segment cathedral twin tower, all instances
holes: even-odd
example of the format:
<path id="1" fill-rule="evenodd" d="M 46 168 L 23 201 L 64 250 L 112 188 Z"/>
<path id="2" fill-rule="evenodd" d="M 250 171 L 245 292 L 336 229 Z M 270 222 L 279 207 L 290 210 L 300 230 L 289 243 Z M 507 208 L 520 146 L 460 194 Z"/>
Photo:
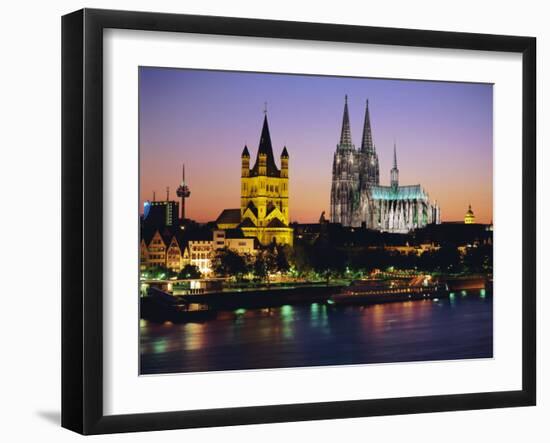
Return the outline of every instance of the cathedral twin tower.
<path id="1" fill-rule="evenodd" d="M 347 97 L 346 95 L 340 140 L 333 158 L 331 197 L 331 221 L 346 226 L 363 226 L 375 230 L 398 233 L 405 233 L 432 223 L 440 223 L 440 210 L 436 203 L 430 203 L 428 195 L 420 185 L 400 186 L 395 143 L 394 148 L 393 168 L 390 173 L 390 186 L 380 186 L 379 161 L 373 141 L 368 100 L 367 99 L 362 140 L 360 149 L 356 149 L 352 142 Z"/>

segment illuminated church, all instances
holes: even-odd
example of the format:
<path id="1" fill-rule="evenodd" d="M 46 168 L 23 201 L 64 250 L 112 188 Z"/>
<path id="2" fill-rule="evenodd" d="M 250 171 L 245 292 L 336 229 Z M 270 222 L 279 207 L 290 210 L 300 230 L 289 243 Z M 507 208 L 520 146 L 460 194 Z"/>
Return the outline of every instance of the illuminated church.
<path id="1" fill-rule="evenodd" d="M 471 205 L 469 205 L 468 210 L 464 218 L 464 223 L 467 224 L 474 224 L 475 222 L 475 216 L 472 210 Z"/>
<path id="2" fill-rule="evenodd" d="M 246 144 L 241 155 L 241 200 L 240 209 L 225 209 L 217 220 L 217 226 L 221 229 L 240 228 L 246 237 L 256 237 L 261 244 L 266 245 L 273 243 L 293 245 L 293 229 L 289 227 L 289 170 L 289 155 L 285 145 L 280 156 L 280 170 L 275 162 L 266 112 L 264 119 L 259 145 L 254 165 L 250 169 L 250 154 Z"/>
<path id="3" fill-rule="evenodd" d="M 429 201 L 429 195 L 419 184 L 403 186 L 399 185 L 399 170 L 397 166 L 396 147 L 394 143 L 393 167 L 390 173 L 390 186 L 380 185 L 378 156 L 373 140 L 370 119 L 369 105 L 367 99 L 362 141 L 360 149 L 356 149 L 352 142 L 347 97 L 346 95 L 340 140 L 333 158 L 331 197 L 331 221 L 346 226 L 356 227 L 360 226 L 379 231 L 395 233 L 406 233 L 433 223 L 439 224 L 441 219 L 439 206 Z"/>

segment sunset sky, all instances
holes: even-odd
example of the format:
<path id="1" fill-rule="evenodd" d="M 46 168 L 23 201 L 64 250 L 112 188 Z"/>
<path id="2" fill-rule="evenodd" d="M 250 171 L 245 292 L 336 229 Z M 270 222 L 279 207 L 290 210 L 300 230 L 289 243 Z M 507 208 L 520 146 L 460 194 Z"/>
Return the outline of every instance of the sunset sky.
<path id="1" fill-rule="evenodd" d="M 279 156 L 285 144 L 289 153 L 290 201 L 290 220 L 301 222 L 317 222 L 322 211 L 329 215 L 332 159 L 340 135 L 345 93 L 348 98 L 353 143 L 360 148 L 366 99 L 369 103 L 373 136 L 380 163 L 380 181 L 383 186 L 389 184 L 394 139 L 396 145 L 400 185 L 421 184 L 440 206 L 443 221 L 462 220 L 470 202 L 478 223 L 492 222 L 493 174 L 493 100 L 492 85 L 480 84 L 230 72 L 141 67 L 140 72 L 139 93 L 140 145 L 140 206 L 146 200 L 152 200 L 155 190 L 157 200 L 166 199 L 166 187 L 170 186 L 170 199 L 176 199 L 175 191 L 181 180 L 181 164 L 186 163 L 186 181 L 192 193 L 186 202 L 186 216 L 201 222 L 215 220 L 222 209 L 240 207 L 240 155 L 246 142 L 254 164 L 264 115 L 264 102 L 267 102 L 267 112 L 275 157 L 280 167 Z"/>

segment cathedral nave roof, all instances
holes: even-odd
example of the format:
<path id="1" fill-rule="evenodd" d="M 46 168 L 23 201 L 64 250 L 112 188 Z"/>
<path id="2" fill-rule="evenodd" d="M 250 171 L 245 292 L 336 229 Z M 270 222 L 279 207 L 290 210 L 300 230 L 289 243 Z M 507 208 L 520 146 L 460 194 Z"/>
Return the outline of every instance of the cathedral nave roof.
<path id="1" fill-rule="evenodd" d="M 403 200 L 426 199 L 427 195 L 420 185 L 409 185 L 407 186 L 399 186 L 395 188 L 391 186 L 371 186 L 371 198 L 375 200 Z"/>

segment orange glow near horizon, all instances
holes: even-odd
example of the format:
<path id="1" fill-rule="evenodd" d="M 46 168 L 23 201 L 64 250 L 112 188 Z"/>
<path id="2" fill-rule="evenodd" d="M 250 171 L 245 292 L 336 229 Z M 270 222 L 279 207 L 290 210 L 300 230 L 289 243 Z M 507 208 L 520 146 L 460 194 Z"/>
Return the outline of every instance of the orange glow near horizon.
<path id="1" fill-rule="evenodd" d="M 214 221 L 223 209 L 240 207 L 241 152 L 246 143 L 254 164 L 262 123 L 264 102 L 269 101 L 268 116 L 275 160 L 279 167 L 281 150 L 286 146 L 289 153 L 289 220 L 304 223 L 317 222 L 322 212 L 330 217 L 330 195 L 333 156 L 341 130 L 344 96 L 348 93 L 352 138 L 357 150 L 360 146 L 366 98 L 369 99 L 373 137 L 380 163 L 380 185 L 389 185 L 394 141 L 396 141 L 400 185 L 420 184 L 440 206 L 442 221 L 462 221 L 470 203 L 477 223 L 491 223 L 493 219 L 493 98 L 492 85 L 483 84 L 306 76 L 150 68 L 142 68 L 140 75 L 140 214 L 145 200 L 152 200 L 154 190 L 157 200 L 164 200 L 169 185 L 171 200 L 177 200 L 176 189 L 181 181 L 181 166 L 185 162 L 186 180 L 192 194 L 186 200 L 186 216 L 200 222 Z"/>

